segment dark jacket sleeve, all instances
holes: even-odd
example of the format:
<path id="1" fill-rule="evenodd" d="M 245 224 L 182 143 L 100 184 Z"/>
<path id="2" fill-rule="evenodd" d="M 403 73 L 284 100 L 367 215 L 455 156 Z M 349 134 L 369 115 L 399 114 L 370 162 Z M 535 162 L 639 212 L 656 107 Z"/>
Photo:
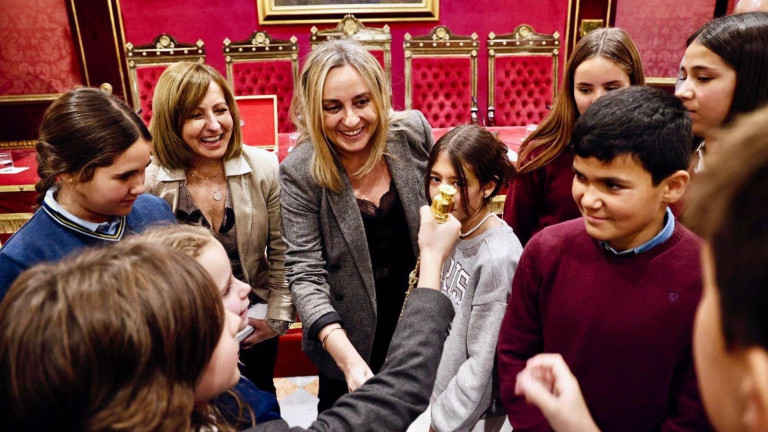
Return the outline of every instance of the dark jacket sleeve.
<path id="1" fill-rule="evenodd" d="M 378 431 L 404 431 L 427 406 L 445 341 L 454 315 L 454 309 L 449 299 L 439 291 L 419 288 L 413 291 L 408 300 L 405 311 L 397 326 L 386 360 L 380 372 L 355 391 L 340 398 L 332 408 L 322 413 L 307 430 L 317 432 L 365 430 Z M 273 421 L 251 428 L 251 432 L 278 431 L 289 431 L 287 425 L 281 421 Z M 292 432 L 305 430 L 300 428 L 292 428 Z"/>

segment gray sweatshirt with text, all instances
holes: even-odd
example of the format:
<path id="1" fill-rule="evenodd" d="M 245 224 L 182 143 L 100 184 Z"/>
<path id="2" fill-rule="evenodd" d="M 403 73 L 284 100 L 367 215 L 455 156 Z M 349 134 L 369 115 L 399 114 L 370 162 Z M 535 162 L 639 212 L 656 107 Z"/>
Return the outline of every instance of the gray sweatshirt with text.
<path id="1" fill-rule="evenodd" d="M 439 432 L 471 430 L 481 416 L 490 406 L 492 399 L 494 361 L 499 330 L 505 312 L 513 278 L 523 247 L 510 227 L 502 221 L 502 226 L 490 229 L 478 236 L 468 240 L 460 239 L 443 268 L 442 290 L 453 302 L 456 313 L 442 355 L 432 396 L 431 422 L 434 429 Z"/>

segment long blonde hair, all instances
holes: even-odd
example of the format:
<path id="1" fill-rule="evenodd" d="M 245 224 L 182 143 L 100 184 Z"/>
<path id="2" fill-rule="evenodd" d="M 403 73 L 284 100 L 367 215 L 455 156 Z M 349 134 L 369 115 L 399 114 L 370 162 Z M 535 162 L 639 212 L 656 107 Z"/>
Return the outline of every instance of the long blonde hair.
<path id="1" fill-rule="evenodd" d="M 328 140 L 324 131 L 324 121 L 322 105 L 323 90 L 328 72 L 332 69 L 348 65 L 354 67 L 360 74 L 369 90 L 378 118 L 378 124 L 371 139 L 371 150 L 367 162 L 356 172 L 347 174 L 357 177 L 367 174 L 377 165 L 385 153 L 386 143 L 389 129 L 395 117 L 391 105 L 391 94 L 385 74 L 376 58 L 356 42 L 349 40 L 333 40 L 321 44 L 314 48 L 307 58 L 291 103 L 291 117 L 300 134 L 299 142 L 310 141 L 314 147 L 311 170 L 313 179 L 324 188 L 337 192 L 341 191 L 341 177 L 337 163 L 338 156 L 334 147 Z"/>
<path id="2" fill-rule="evenodd" d="M 525 139 L 521 146 L 517 165 L 518 173 L 522 174 L 533 171 L 546 165 L 556 158 L 568 146 L 574 125 L 579 115 L 574 96 L 573 82 L 575 70 L 586 60 L 599 56 L 610 60 L 629 75 L 630 85 L 645 85 L 645 79 L 642 62 L 634 43 L 624 30 L 617 28 L 604 28 L 591 31 L 579 41 L 567 62 L 561 86 L 552 109 L 535 131 Z M 542 151 L 533 156 L 540 148 Z"/>

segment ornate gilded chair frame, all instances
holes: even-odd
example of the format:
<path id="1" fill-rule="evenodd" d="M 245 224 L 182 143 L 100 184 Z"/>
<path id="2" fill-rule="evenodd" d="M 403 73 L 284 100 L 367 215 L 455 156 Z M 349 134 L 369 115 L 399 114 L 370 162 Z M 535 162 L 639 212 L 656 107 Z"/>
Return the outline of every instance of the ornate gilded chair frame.
<path id="1" fill-rule="evenodd" d="M 477 123 L 477 83 L 478 69 L 477 62 L 479 42 L 477 33 L 473 33 L 469 36 L 463 35 L 455 35 L 445 26 L 440 25 L 433 28 L 428 35 L 418 36 L 413 37 L 407 32 L 404 37 L 405 77 L 405 109 L 412 109 L 412 61 L 414 57 L 468 57 L 470 61 L 471 93 L 471 119 L 473 123 Z"/>
<path id="2" fill-rule="evenodd" d="M 552 73 L 553 91 L 552 98 L 553 102 L 557 93 L 558 81 L 558 61 L 560 46 L 560 36 L 558 32 L 547 34 L 537 33 L 529 24 L 521 24 L 516 27 L 512 33 L 500 35 L 490 33 L 487 40 L 488 60 L 488 125 L 493 127 L 495 120 L 495 61 L 497 56 L 551 56 L 553 61 L 553 69 Z"/>
<path id="3" fill-rule="evenodd" d="M 310 30 L 310 44 L 312 48 L 323 42 L 333 39 L 351 39 L 358 42 L 369 51 L 383 51 L 384 68 L 391 87 L 391 48 L 392 36 L 390 32 L 390 27 L 385 24 L 382 28 L 367 27 L 352 14 L 348 14 L 333 28 L 319 30 L 314 25 Z"/>
<path id="4" fill-rule="evenodd" d="M 134 106 L 137 110 L 141 108 L 136 68 L 144 66 L 167 66 L 180 61 L 193 61 L 204 62 L 205 58 L 204 41 L 198 40 L 195 44 L 179 43 L 173 36 L 166 34 L 160 34 L 154 38 L 153 43 L 135 46 L 130 42 L 125 44 L 126 60 L 128 65 L 130 86 Z"/>
<path id="5" fill-rule="evenodd" d="M 255 31 L 245 40 L 233 42 L 226 38 L 224 41 L 223 53 L 225 57 L 227 80 L 234 90 L 233 63 L 244 62 L 265 61 L 286 60 L 291 62 L 293 83 L 298 82 L 299 66 L 298 56 L 299 50 L 296 36 L 293 36 L 288 40 L 280 39 L 272 39 L 270 35 L 264 31 Z"/>

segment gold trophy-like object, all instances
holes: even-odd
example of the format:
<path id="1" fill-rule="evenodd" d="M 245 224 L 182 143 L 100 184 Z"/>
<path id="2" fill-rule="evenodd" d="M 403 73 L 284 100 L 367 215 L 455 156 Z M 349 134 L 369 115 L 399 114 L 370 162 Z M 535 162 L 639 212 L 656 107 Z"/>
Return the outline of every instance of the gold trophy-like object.
<path id="1" fill-rule="evenodd" d="M 440 185 L 438 192 L 432 199 L 431 208 L 432 213 L 437 223 L 445 223 L 454 207 L 454 197 L 457 192 L 455 188 L 449 185 Z M 414 269 L 409 275 L 409 284 L 405 297 L 401 311 L 400 317 L 405 309 L 405 305 L 411 292 L 418 283 L 418 275 L 420 264 L 420 257 L 419 255 Z"/>

